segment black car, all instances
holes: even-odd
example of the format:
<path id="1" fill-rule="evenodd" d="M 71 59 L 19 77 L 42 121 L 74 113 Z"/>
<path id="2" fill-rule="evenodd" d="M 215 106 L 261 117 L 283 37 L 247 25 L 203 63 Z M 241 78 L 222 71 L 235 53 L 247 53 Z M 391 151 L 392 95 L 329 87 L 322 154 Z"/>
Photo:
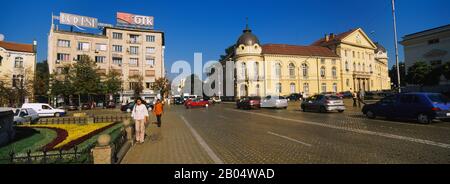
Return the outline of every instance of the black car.
<path id="1" fill-rule="evenodd" d="M 174 104 L 179 105 L 185 104 L 184 103 L 184 102 L 183 98 L 179 97 L 174 97 Z"/>
<path id="2" fill-rule="evenodd" d="M 286 97 L 289 101 L 297 101 L 301 99 L 302 98 L 301 94 L 297 93 L 294 93 L 290 94 L 290 95 Z"/>
<path id="3" fill-rule="evenodd" d="M 348 91 L 343 92 L 339 93 L 341 94 L 343 98 L 353 98 L 353 96 L 352 92 Z"/>
<path id="4" fill-rule="evenodd" d="M 244 97 L 240 99 L 236 102 L 236 107 L 239 109 L 258 109 L 260 108 L 261 98 L 259 97 Z"/>

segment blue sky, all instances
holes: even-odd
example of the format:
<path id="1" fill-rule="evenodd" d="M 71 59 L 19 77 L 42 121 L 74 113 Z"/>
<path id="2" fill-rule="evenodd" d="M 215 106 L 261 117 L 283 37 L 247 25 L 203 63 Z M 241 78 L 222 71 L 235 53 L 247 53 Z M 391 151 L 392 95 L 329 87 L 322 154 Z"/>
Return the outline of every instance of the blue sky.
<path id="1" fill-rule="evenodd" d="M 356 27 L 362 27 L 372 39 L 379 42 L 387 48 L 390 56 L 389 65 L 395 64 L 391 12 L 391 0 L 274 0 L 248 1 L 238 0 L 214 1 L 200 0 L 196 1 L 114 0 L 107 1 L 103 0 L 16 0 L 12 1 L 2 1 L 0 15 L 0 33 L 5 35 L 7 41 L 31 43 L 33 39 L 37 39 L 39 45 L 38 56 L 39 62 L 47 57 L 47 36 L 51 22 L 51 13 L 58 15 L 60 11 L 99 18 L 99 22 L 115 24 L 115 15 L 117 11 L 128 12 L 143 15 L 150 15 L 155 17 L 155 29 L 161 30 L 166 33 L 166 70 L 170 71 L 171 64 L 178 60 L 193 62 L 195 52 L 203 52 L 203 62 L 218 59 L 226 47 L 233 44 L 242 32 L 246 22 L 244 18 L 249 17 L 249 25 L 262 43 L 277 43 L 307 45 L 320 38 L 326 33 L 340 33 Z M 450 24 L 450 0 L 397 0 L 396 5 L 399 37 L 422 30 L 444 25 Z M 403 60 L 402 46 L 400 48 L 400 60 Z"/>

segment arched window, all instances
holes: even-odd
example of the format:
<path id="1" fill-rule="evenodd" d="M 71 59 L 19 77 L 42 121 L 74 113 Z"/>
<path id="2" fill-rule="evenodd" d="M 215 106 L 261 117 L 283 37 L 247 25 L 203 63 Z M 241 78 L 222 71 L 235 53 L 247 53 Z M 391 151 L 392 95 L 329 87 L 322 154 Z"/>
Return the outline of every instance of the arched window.
<path id="1" fill-rule="evenodd" d="M 353 63 L 353 71 L 357 71 L 356 63 Z"/>
<path id="2" fill-rule="evenodd" d="M 276 86 L 276 93 L 281 93 L 282 92 L 282 88 L 281 83 L 277 83 Z"/>
<path id="3" fill-rule="evenodd" d="M 0 67 L 2 64 L 3 57 L 1 56 L 0 56 Z"/>
<path id="4" fill-rule="evenodd" d="M 290 78 L 295 78 L 295 65 L 292 63 L 290 63 L 288 67 L 289 71 L 289 74 Z"/>
<path id="5" fill-rule="evenodd" d="M 372 73 L 373 73 L 372 65 L 370 63 L 369 68 L 369 72 Z"/>
<path id="6" fill-rule="evenodd" d="M 275 68 L 275 77 L 278 79 L 282 78 L 281 77 L 281 64 L 280 63 L 276 63 Z"/>
<path id="7" fill-rule="evenodd" d="M 333 87 L 332 85 L 333 91 L 335 93 L 337 93 L 338 89 L 337 91 L 337 83 L 333 83 Z"/>
<path id="8" fill-rule="evenodd" d="M 309 94 L 309 84 L 308 83 L 304 83 L 303 86 L 303 92 L 307 97 Z"/>
<path id="9" fill-rule="evenodd" d="M 326 74 L 326 70 L 324 66 L 322 66 L 320 70 L 320 76 L 323 78 L 325 78 Z"/>
<path id="10" fill-rule="evenodd" d="M 359 62 L 358 64 L 358 71 L 362 71 L 361 68 L 361 64 Z"/>
<path id="11" fill-rule="evenodd" d="M 23 68 L 23 58 L 21 57 L 16 57 L 15 60 L 15 66 L 14 64 L 15 68 Z"/>
<path id="12" fill-rule="evenodd" d="M 256 96 L 260 96 L 260 86 L 258 83 L 256 86 Z"/>
<path id="13" fill-rule="evenodd" d="M 254 67 L 254 75 L 255 79 L 258 79 L 259 77 L 259 62 L 255 62 Z"/>
<path id="14" fill-rule="evenodd" d="M 295 83 L 290 83 L 290 93 L 295 93 L 296 92 L 295 87 L 296 87 Z"/>
<path id="15" fill-rule="evenodd" d="M 362 67 L 362 71 L 366 72 L 364 71 L 366 71 L 365 67 L 365 63 L 363 63 Z"/>
<path id="16" fill-rule="evenodd" d="M 332 67 L 332 76 L 333 78 L 337 78 L 337 74 L 336 67 Z"/>
<path id="17" fill-rule="evenodd" d="M 241 75 L 242 79 L 245 79 L 247 75 L 246 74 L 246 63 L 242 63 L 241 66 Z"/>
<path id="18" fill-rule="evenodd" d="M 349 79 L 346 79 L 346 86 L 349 87 L 350 86 L 350 82 Z"/>
<path id="19" fill-rule="evenodd" d="M 326 83 L 322 83 L 321 86 L 321 92 L 327 92 L 326 85 Z"/>
<path id="20" fill-rule="evenodd" d="M 304 78 L 305 76 L 305 79 L 308 75 L 308 65 L 306 64 L 302 64 L 302 72 Z"/>
<path id="21" fill-rule="evenodd" d="M 348 61 L 345 61 L 345 70 L 348 71 L 349 71 L 349 68 Z"/>

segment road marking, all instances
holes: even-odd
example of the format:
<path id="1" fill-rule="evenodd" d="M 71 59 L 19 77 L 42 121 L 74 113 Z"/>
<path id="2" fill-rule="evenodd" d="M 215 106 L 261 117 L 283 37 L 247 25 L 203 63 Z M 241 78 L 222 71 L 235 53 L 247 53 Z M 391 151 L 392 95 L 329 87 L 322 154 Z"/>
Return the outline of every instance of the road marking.
<path id="1" fill-rule="evenodd" d="M 269 131 L 270 132 L 266 132 L 269 134 L 283 138 L 287 139 L 288 140 L 302 144 L 306 146 L 311 146 L 313 145 L 309 144 L 303 142 L 289 137 L 274 133 Z"/>
<path id="2" fill-rule="evenodd" d="M 216 164 L 224 164 L 223 162 L 214 152 L 207 144 L 204 140 L 190 124 L 185 118 L 183 115 L 180 115 L 181 119 L 183 120 L 186 125 L 190 130 L 198 142 L 200 144 L 210 157 Z"/>
<path id="3" fill-rule="evenodd" d="M 395 139 L 408 141 L 418 143 L 429 145 L 450 149 L 450 144 L 442 143 L 429 140 L 427 140 L 398 135 L 386 133 L 372 131 L 364 130 L 352 129 L 344 127 L 340 127 L 338 126 L 321 123 L 309 121 L 299 120 L 281 117 L 270 115 L 259 113 L 243 111 L 240 111 L 232 109 L 226 109 L 226 110 L 257 115 L 262 116 L 268 117 L 276 119 L 290 121 L 297 122 L 305 124 L 318 126 L 335 129 L 353 132 L 362 134 L 373 135 L 390 138 Z"/>

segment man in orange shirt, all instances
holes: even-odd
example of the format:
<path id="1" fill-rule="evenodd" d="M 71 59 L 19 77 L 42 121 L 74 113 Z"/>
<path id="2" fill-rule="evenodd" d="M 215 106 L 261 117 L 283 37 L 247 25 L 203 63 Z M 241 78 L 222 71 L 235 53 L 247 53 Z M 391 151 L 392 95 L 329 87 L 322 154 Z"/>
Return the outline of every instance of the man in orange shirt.
<path id="1" fill-rule="evenodd" d="M 157 119 L 157 126 L 160 127 L 161 127 L 161 117 L 163 113 L 163 104 L 162 104 L 160 99 L 158 99 L 155 104 L 153 109 L 153 113 L 154 113 Z"/>

